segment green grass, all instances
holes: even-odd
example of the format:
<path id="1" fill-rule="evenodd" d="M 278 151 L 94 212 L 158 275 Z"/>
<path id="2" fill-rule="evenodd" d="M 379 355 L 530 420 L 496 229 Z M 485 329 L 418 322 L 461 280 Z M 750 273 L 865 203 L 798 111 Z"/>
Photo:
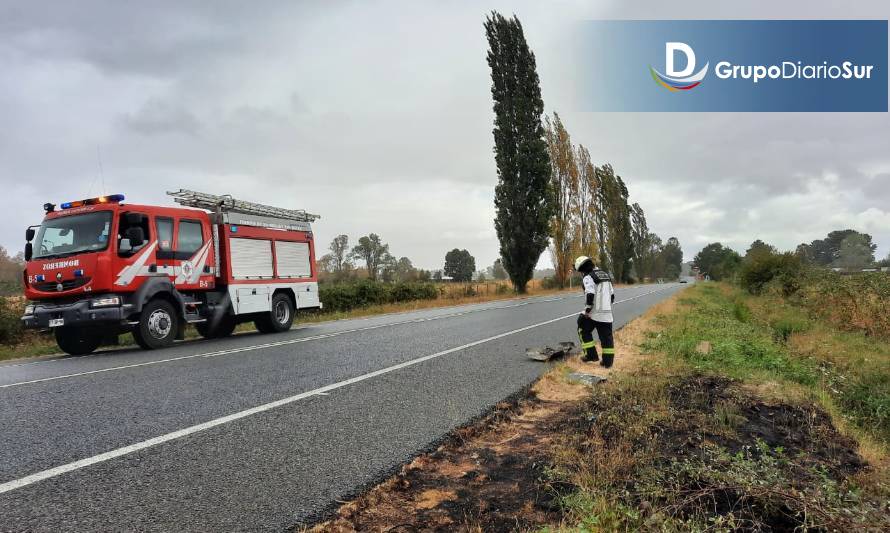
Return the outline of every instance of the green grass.
<path id="1" fill-rule="evenodd" d="M 686 303 L 681 312 L 661 320 L 666 327 L 663 331 L 649 339 L 644 347 L 649 350 L 663 352 L 669 357 L 682 358 L 698 371 L 721 374 L 737 379 L 777 377 L 805 385 L 814 385 L 818 379 L 818 370 L 815 361 L 791 357 L 783 347 L 775 342 L 773 332 L 756 323 L 750 310 L 745 302 L 730 297 L 716 284 L 702 284 L 693 288 L 680 303 Z M 710 352 L 697 349 L 703 340 L 711 344 Z"/>
<path id="2" fill-rule="evenodd" d="M 715 284 L 700 284 L 685 292 L 679 312 L 660 320 L 664 329 L 647 340 L 645 348 L 682 360 L 698 371 L 718 374 L 754 383 L 769 381 L 785 382 L 801 386 L 824 400 L 826 409 L 840 414 L 863 432 L 876 438 L 885 446 L 890 445 L 890 342 L 855 331 L 844 331 L 775 295 L 751 296 L 727 285 Z M 710 351 L 697 349 L 702 341 L 710 342 Z"/>

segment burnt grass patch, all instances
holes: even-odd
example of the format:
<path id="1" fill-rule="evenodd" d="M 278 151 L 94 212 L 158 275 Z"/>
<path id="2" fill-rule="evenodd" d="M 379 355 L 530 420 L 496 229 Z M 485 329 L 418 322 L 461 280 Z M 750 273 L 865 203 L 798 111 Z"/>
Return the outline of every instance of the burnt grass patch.
<path id="1" fill-rule="evenodd" d="M 733 379 L 703 374 L 667 375 L 643 371 L 593 387 L 579 400 L 550 401 L 529 395 L 504 402 L 478 421 L 457 430 L 382 483 L 339 508 L 331 519 L 314 527 L 313 531 L 548 531 L 558 523 L 587 531 L 635 530 L 684 531 L 890 531 L 890 506 L 856 485 L 857 475 L 870 468 L 856 452 L 856 443 L 836 430 L 827 414 L 812 403 L 765 400 Z"/>
<path id="2" fill-rule="evenodd" d="M 586 407 L 587 430 L 572 437 L 556 471 L 572 488 L 561 493 L 570 521 L 609 529 L 728 530 L 771 531 L 890 530 L 889 507 L 877 497 L 870 497 L 855 484 L 856 475 L 869 467 L 856 452 L 856 442 L 838 432 L 825 412 L 813 404 L 766 401 L 753 395 L 732 379 L 710 375 L 696 374 L 669 377 L 641 376 L 595 390 Z"/>
<path id="3" fill-rule="evenodd" d="M 547 478 L 555 438 L 582 418 L 579 403 L 539 400 L 533 394 L 520 399 L 499 404 L 496 409 L 475 423 L 455 430 L 434 450 L 420 456 L 383 483 L 341 507 L 333 518 L 312 528 L 317 531 L 424 531 L 437 532 L 466 531 L 503 531 L 534 530 L 560 520 L 561 512 L 557 490 L 567 490 L 570 486 Z"/>
<path id="4" fill-rule="evenodd" d="M 675 423 L 662 426 L 665 449 L 677 457 L 691 455 L 701 458 L 708 445 L 715 444 L 730 454 L 749 453 L 757 455 L 760 449 L 781 450 L 783 455 L 795 459 L 793 465 L 798 468 L 800 476 L 806 476 L 808 471 L 822 468 L 837 478 L 857 473 L 867 466 L 855 451 L 857 446 L 853 439 L 839 433 L 834 426 L 828 414 L 814 405 L 794 405 L 786 403 L 767 403 L 740 391 L 731 379 L 716 376 L 694 375 L 667 387 L 671 406 L 681 415 Z"/>

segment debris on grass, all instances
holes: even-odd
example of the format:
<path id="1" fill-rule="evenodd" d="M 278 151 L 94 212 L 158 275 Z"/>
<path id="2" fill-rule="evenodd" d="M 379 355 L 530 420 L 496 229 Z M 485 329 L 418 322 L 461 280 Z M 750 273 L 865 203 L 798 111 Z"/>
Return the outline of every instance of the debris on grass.
<path id="1" fill-rule="evenodd" d="M 565 358 L 578 353 L 575 346 L 574 342 L 569 341 L 559 342 L 557 349 L 549 346 L 545 346 L 536 348 L 530 348 L 526 350 L 526 354 L 530 359 L 543 362 L 558 359 Z"/>
<path id="2" fill-rule="evenodd" d="M 592 374 L 579 372 L 568 373 L 567 377 L 570 381 L 580 383 L 587 385 L 594 385 L 598 383 L 603 382 L 607 380 L 607 378 L 599 376 Z"/>

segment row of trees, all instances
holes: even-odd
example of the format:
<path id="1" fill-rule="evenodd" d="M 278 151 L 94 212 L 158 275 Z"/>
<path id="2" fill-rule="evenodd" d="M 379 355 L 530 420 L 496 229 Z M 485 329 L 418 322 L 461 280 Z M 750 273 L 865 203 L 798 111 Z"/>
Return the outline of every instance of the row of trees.
<path id="1" fill-rule="evenodd" d="M 683 256 L 679 241 L 673 236 L 665 242 L 649 229 L 643 208 L 638 203 L 628 204 L 629 194 L 625 183 L 610 164 L 595 166 L 586 147 L 572 144 L 571 137 L 559 115 L 554 112 L 552 117 L 546 117 L 544 128 L 550 162 L 554 210 L 551 221 L 551 249 L 557 285 L 564 286 L 571 272 L 574 256 L 585 255 L 594 258 L 598 265 L 608 270 L 619 281 L 647 278 L 677 278 L 680 273 Z"/>
<path id="2" fill-rule="evenodd" d="M 363 273 L 371 280 L 392 281 L 423 281 L 431 279 L 432 275 L 429 271 L 415 268 L 408 257 L 397 258 L 390 253 L 388 244 L 383 242 L 379 235 L 372 233 L 360 238 L 355 246 L 350 248 L 348 235 L 339 235 L 332 240 L 329 246 L 330 252 L 322 256 L 318 261 L 318 267 L 334 281 L 341 281 L 358 277 Z"/>
<path id="3" fill-rule="evenodd" d="M 493 130 L 498 181 L 495 191 L 495 227 L 500 244 L 502 263 L 517 291 L 524 293 L 541 253 L 550 245 L 557 285 L 564 286 L 570 274 L 573 257 L 582 254 L 590 256 L 620 281 L 628 281 L 635 277 L 676 277 L 680 272 L 682 253 L 676 237 L 664 242 L 648 228 L 642 208 L 637 204 L 629 205 L 627 185 L 609 164 L 594 166 L 589 151 L 582 145 L 574 146 L 558 114 L 540 121 L 544 111 L 534 53 L 528 47 L 520 21 L 514 16 L 509 19 L 493 11 L 483 24 L 490 49 L 487 58 L 491 70 L 493 107 L 495 115 Z"/>
<path id="4" fill-rule="evenodd" d="M 360 238 L 355 246 L 350 248 L 348 235 L 339 235 L 332 240 L 329 246 L 330 251 L 318 260 L 318 268 L 334 281 L 341 281 L 364 276 L 374 281 L 396 282 L 442 280 L 447 277 L 455 281 L 472 281 L 476 268 L 475 259 L 467 250 L 453 249 L 445 255 L 444 268 L 433 272 L 416 268 L 408 257 L 397 258 L 390 253 L 388 244 L 383 242 L 379 235 L 372 233 Z"/>
<path id="5" fill-rule="evenodd" d="M 729 279 L 738 273 L 745 263 L 763 256 L 784 256 L 792 258 L 801 264 L 824 268 L 835 268 L 847 270 L 853 270 L 873 267 L 890 266 L 890 254 L 886 259 L 876 262 L 874 253 L 877 247 L 874 243 L 871 235 L 850 229 L 831 231 L 825 238 L 798 245 L 794 252 L 779 253 L 775 247 L 760 240 L 755 240 L 746 251 L 744 256 L 719 242 L 708 244 L 695 257 L 693 263 L 701 273 L 715 280 Z"/>
<path id="6" fill-rule="evenodd" d="M 818 266 L 848 269 L 864 268 L 871 266 L 890 266 L 890 256 L 875 264 L 875 253 L 877 246 L 873 241 L 872 236 L 866 233 L 861 233 L 851 229 L 831 231 L 824 239 L 818 239 L 811 242 L 798 245 L 795 252 L 804 262 Z"/>

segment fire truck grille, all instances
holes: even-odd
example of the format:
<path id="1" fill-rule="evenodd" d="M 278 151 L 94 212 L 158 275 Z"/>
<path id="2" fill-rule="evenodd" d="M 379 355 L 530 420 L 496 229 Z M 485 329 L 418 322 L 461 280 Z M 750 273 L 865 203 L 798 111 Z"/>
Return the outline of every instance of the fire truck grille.
<path id="1" fill-rule="evenodd" d="M 33 288 L 39 291 L 46 292 L 60 292 L 57 285 L 62 284 L 62 291 L 68 291 L 82 286 L 89 282 L 91 278 L 85 277 L 81 277 L 57 282 L 53 281 L 49 282 L 34 283 Z"/>

